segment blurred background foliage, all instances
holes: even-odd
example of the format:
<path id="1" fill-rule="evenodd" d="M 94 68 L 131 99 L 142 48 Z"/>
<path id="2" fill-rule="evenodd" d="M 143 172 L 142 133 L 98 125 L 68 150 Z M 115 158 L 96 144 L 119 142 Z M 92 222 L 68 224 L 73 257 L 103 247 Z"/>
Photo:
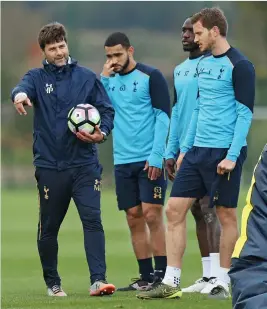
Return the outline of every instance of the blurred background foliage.
<path id="1" fill-rule="evenodd" d="M 267 6 L 267 2 L 215 2 L 211 1 L 161 2 L 120 2 L 105 1 L 95 2 L 70 2 L 43 1 L 21 2 L 1 2 L 1 74 L 2 166 L 2 186 L 14 187 L 19 186 L 30 186 L 34 183 L 32 161 L 32 109 L 25 118 L 16 114 L 10 100 L 10 92 L 26 71 L 33 67 L 41 67 L 42 54 L 37 43 L 37 36 L 40 29 L 46 23 L 57 21 L 64 24 L 68 31 L 68 41 L 71 54 L 81 64 L 88 67 L 99 74 L 105 60 L 103 45 L 107 36 L 114 31 L 121 31 L 126 33 L 135 49 L 135 56 L 136 60 L 159 68 L 164 74 L 168 81 L 171 95 L 173 95 L 172 74 L 174 67 L 186 58 L 187 54 L 182 51 L 180 40 L 181 26 L 185 19 L 204 7 L 218 6 L 223 9 L 228 20 L 229 26 L 228 38 L 230 43 L 239 49 L 251 60 L 255 67 L 257 76 L 256 95 L 256 105 L 252 127 L 248 139 L 248 158 L 245 165 L 243 183 L 248 185 L 252 171 L 260 152 L 267 140 Z M 109 185 L 113 185 L 113 176 L 112 139 L 99 147 L 101 163 L 104 167 L 104 181 Z"/>

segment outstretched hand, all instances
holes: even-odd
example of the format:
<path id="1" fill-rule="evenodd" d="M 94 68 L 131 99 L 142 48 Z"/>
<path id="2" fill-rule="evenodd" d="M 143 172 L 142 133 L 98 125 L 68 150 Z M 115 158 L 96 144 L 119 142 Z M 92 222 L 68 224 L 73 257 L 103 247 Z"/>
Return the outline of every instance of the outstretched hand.
<path id="1" fill-rule="evenodd" d="M 24 108 L 25 105 L 32 107 L 32 104 L 26 93 L 18 93 L 15 97 L 14 102 L 13 102 L 15 107 L 17 111 L 20 115 L 27 115 L 27 113 L 25 109 Z"/>

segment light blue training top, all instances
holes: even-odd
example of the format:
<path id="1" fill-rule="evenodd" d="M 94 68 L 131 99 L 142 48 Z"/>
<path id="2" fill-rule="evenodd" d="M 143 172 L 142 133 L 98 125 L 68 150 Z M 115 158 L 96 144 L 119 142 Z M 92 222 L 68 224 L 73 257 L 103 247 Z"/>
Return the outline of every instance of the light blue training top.
<path id="1" fill-rule="evenodd" d="M 166 80 L 159 70 L 138 62 L 133 70 L 125 74 L 116 74 L 110 77 L 101 76 L 101 80 L 110 98 L 115 110 L 113 137 L 114 165 L 145 161 L 148 160 L 150 166 L 162 168 L 169 126 L 170 98 Z"/>

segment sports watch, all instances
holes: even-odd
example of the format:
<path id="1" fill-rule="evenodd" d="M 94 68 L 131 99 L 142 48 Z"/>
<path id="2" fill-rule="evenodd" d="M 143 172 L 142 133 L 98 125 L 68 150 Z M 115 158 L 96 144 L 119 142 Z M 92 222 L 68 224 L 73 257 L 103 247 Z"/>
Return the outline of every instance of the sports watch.
<path id="1" fill-rule="evenodd" d="M 99 144 L 103 143 L 107 140 L 107 136 L 105 132 L 101 131 L 103 138 L 99 143 L 98 141 Z"/>

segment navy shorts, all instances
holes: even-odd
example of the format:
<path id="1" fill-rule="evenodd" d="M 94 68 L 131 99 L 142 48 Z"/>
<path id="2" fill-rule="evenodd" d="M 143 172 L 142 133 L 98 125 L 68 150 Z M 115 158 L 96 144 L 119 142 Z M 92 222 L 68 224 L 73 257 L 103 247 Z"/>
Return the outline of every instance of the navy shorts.
<path id="1" fill-rule="evenodd" d="M 119 210 L 126 210 L 141 204 L 141 202 L 147 203 L 158 204 L 164 205 L 164 203 L 167 185 L 167 181 L 165 171 L 163 171 L 160 177 L 156 180 L 151 181 L 148 177 L 148 171 L 143 171 L 146 161 L 132 163 L 115 165 L 115 173 L 116 191 L 118 206 Z"/>
<path id="2" fill-rule="evenodd" d="M 193 147 L 186 154 L 174 181 L 170 196 L 173 197 L 182 197 L 203 198 L 205 195 L 210 196 L 210 207 L 217 206 L 222 206 L 232 208 L 237 207 L 240 184 L 242 171 L 242 167 L 247 155 L 247 147 L 243 147 L 237 160 L 233 172 L 222 175 L 217 174 L 217 165 L 226 157 L 228 149 L 222 148 Z"/>

